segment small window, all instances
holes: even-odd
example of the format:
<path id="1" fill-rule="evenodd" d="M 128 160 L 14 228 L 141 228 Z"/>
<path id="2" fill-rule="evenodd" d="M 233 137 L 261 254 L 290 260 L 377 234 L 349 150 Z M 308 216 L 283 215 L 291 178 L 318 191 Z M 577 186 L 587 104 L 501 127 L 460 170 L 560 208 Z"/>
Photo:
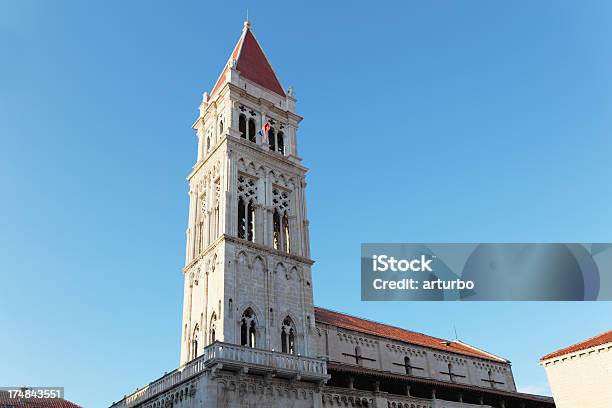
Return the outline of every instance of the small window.
<path id="1" fill-rule="evenodd" d="M 280 216 L 276 208 L 273 214 L 273 245 L 274 249 L 280 250 L 281 248 L 280 240 L 281 238 L 281 221 Z"/>
<path id="2" fill-rule="evenodd" d="M 254 348 L 256 347 L 257 331 L 256 318 L 251 308 L 245 310 L 242 316 L 241 323 L 241 345 Z"/>
<path id="3" fill-rule="evenodd" d="M 278 131 L 277 138 L 278 152 L 282 154 L 282 155 L 286 155 L 285 154 L 284 133 L 281 130 L 279 133 Z"/>
<path id="4" fill-rule="evenodd" d="M 252 118 L 250 118 L 248 122 L 248 135 L 249 141 L 254 142 L 256 142 L 256 131 L 255 120 Z"/>
<path id="5" fill-rule="evenodd" d="M 244 114 L 240 114 L 239 119 L 239 130 L 241 138 L 246 139 L 247 137 L 247 132 L 246 134 L 247 128 L 246 121 L 246 117 Z"/>
<path id="6" fill-rule="evenodd" d="M 283 231 L 284 249 L 286 253 L 290 253 L 290 243 L 289 222 L 287 214 L 286 212 L 285 212 L 283 216 L 283 221 L 282 219 L 283 227 Z"/>
<path id="7" fill-rule="evenodd" d="M 254 236 L 255 216 L 255 209 L 252 201 L 249 201 L 247 208 L 247 240 L 254 242 Z"/>
<path id="8" fill-rule="evenodd" d="M 286 317 L 283 322 L 281 329 L 281 349 L 283 353 L 296 354 L 295 339 L 295 328 L 292 320 L 290 317 Z"/>
<path id="9" fill-rule="evenodd" d="M 271 127 L 268 132 L 268 139 L 269 147 L 271 151 L 275 151 L 276 149 L 276 143 L 275 132 L 274 128 Z"/>
<path id="10" fill-rule="evenodd" d="M 242 198 L 239 198 L 238 203 L 238 233 L 237 231 L 238 238 L 245 239 L 246 237 L 247 224 L 246 215 L 246 210 L 244 202 Z"/>

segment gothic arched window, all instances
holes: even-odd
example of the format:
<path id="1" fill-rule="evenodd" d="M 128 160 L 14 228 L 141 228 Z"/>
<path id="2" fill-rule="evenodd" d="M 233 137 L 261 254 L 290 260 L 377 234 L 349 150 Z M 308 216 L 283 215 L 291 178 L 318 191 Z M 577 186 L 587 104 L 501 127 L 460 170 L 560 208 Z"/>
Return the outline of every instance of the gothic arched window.
<path id="1" fill-rule="evenodd" d="M 199 327 L 196 323 L 193 334 L 192 338 L 191 347 L 191 358 L 193 359 L 197 357 L 198 349 L 199 331 Z"/>
<path id="2" fill-rule="evenodd" d="M 239 117 L 239 130 L 241 138 L 246 139 L 247 137 L 247 132 L 246 134 L 247 128 L 246 121 L 246 117 L 244 114 L 240 114 Z"/>
<path id="3" fill-rule="evenodd" d="M 257 331 L 257 327 L 256 318 L 251 308 L 245 310 L 242 316 L 241 323 L 241 345 L 256 348 Z"/>
<path id="4" fill-rule="evenodd" d="M 246 237 L 247 222 L 246 217 L 246 209 L 245 204 L 242 198 L 238 198 L 238 238 L 245 239 Z"/>
<path id="5" fill-rule="evenodd" d="M 283 237 L 284 249 L 286 253 L 290 253 L 290 241 L 289 224 L 287 212 L 285 212 L 283 216 L 282 222 L 283 228 Z"/>
<path id="6" fill-rule="evenodd" d="M 281 248 L 280 239 L 281 241 L 281 220 L 280 215 L 276 209 L 275 208 L 273 215 L 273 245 L 274 249 L 280 250 Z"/>
<path id="7" fill-rule="evenodd" d="M 247 230 L 246 239 L 252 242 L 254 242 L 254 238 L 255 210 L 252 200 L 248 202 L 247 211 Z"/>
<path id="8" fill-rule="evenodd" d="M 256 142 L 256 131 L 255 120 L 252 118 L 250 118 L 248 122 L 248 137 L 249 141 L 254 142 Z"/>
<path id="9" fill-rule="evenodd" d="M 281 131 L 279 131 L 277 135 L 277 138 L 278 152 L 284 155 L 286 155 L 285 154 L 284 133 Z"/>
<path id="10" fill-rule="evenodd" d="M 273 127 L 271 127 L 268 132 L 268 139 L 269 147 L 271 151 L 275 151 L 276 150 L 276 146 L 275 131 Z"/>
<path id="11" fill-rule="evenodd" d="M 257 197 L 257 190 L 256 181 L 252 178 L 248 176 L 240 174 L 238 177 L 238 184 L 237 189 L 238 195 L 237 224 L 237 236 L 242 239 L 246 239 L 253 242 L 255 241 L 255 209 Z"/>
<path id="12" fill-rule="evenodd" d="M 292 320 L 290 317 L 286 317 L 283 322 L 281 330 L 281 350 L 283 353 L 296 354 L 295 339 L 295 328 Z"/>
<path id="13" fill-rule="evenodd" d="M 217 318 L 216 313 L 213 313 L 212 318 L 211 316 L 210 331 L 210 341 L 209 343 L 211 344 L 216 341 L 216 324 Z"/>

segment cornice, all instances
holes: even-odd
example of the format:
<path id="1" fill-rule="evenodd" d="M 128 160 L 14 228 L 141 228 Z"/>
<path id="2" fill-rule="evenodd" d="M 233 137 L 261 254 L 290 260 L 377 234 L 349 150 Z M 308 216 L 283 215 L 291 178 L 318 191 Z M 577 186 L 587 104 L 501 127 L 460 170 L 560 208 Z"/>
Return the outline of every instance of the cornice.
<path id="1" fill-rule="evenodd" d="M 582 358 L 589 357 L 594 354 L 598 354 L 604 352 L 612 352 L 612 342 L 602 344 L 598 345 L 585 349 L 576 351 L 571 353 L 565 354 L 541 361 L 540 365 L 544 367 L 557 364 L 564 363 L 569 360 L 573 360 Z"/>
<path id="2" fill-rule="evenodd" d="M 304 263 L 310 266 L 310 265 L 314 264 L 314 261 L 308 258 L 274 249 L 274 248 L 264 245 L 224 234 L 225 240 L 233 243 L 248 247 L 249 248 L 258 250 L 266 252 L 270 255 L 288 258 L 298 262 Z"/>
<path id="3" fill-rule="evenodd" d="M 268 253 L 269 255 L 288 258 L 297 262 L 303 263 L 310 266 L 314 264 L 314 261 L 308 258 L 293 254 L 288 253 L 260 244 L 228 235 L 229 234 L 222 234 L 217 238 L 197 256 L 187 264 L 185 266 L 181 272 L 186 273 L 202 259 L 212 253 L 221 242 L 229 242 Z"/>
<path id="4" fill-rule="evenodd" d="M 264 164 L 269 166 L 270 160 L 271 159 L 281 163 L 285 166 L 284 171 L 291 171 L 292 168 L 298 168 L 304 175 L 308 172 L 308 168 L 291 160 L 286 156 L 273 152 L 268 149 L 262 149 L 261 145 L 249 141 L 236 136 L 229 136 L 228 139 L 246 149 L 249 153 L 254 153 L 257 159 L 265 159 Z"/>
<path id="5" fill-rule="evenodd" d="M 264 98 L 260 97 L 256 97 L 252 95 L 245 90 L 236 85 L 231 83 L 225 84 L 229 87 L 230 91 L 230 98 L 233 92 L 234 93 L 243 98 L 251 102 L 256 105 L 264 107 L 275 114 L 280 116 L 288 120 L 292 120 L 298 123 L 304 118 L 289 110 L 279 108 L 274 102 Z"/>

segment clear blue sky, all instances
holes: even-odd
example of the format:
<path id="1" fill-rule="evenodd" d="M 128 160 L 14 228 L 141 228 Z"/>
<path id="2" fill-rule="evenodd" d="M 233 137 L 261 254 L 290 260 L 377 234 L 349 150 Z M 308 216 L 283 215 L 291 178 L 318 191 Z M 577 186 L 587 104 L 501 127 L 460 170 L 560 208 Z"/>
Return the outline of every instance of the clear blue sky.
<path id="1" fill-rule="evenodd" d="M 612 242 L 612 131 L 612 3 L 604 1 L 491 2 L 487 1 L 264 3 L 113 1 L 4 1 L 0 7 L 0 280 L 0 385 L 65 385 L 67 397 L 87 407 L 102 407 L 178 366 L 179 354 L 183 259 L 187 209 L 186 176 L 196 157 L 196 140 L 191 129 L 203 91 L 210 90 L 241 31 L 245 10 L 249 7 L 254 31 L 285 86 L 294 85 L 304 120 L 299 133 L 300 154 L 311 171 L 307 181 L 316 304 L 443 337 L 452 337 L 455 324 L 462 339 L 513 360 L 516 383 L 522 391 L 547 392 L 545 374 L 536 361 L 545 353 L 611 328 L 612 303 L 362 303 L 359 299 L 359 246 L 361 242 L 524 242 Z"/>

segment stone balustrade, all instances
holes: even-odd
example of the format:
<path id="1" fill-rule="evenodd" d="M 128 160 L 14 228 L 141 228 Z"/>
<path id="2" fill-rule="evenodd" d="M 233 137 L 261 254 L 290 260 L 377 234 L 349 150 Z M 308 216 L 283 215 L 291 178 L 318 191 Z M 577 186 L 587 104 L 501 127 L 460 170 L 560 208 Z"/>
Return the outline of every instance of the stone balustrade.
<path id="1" fill-rule="evenodd" d="M 206 370 L 214 367 L 232 371 L 242 370 L 245 372 L 249 372 L 296 380 L 315 382 L 323 382 L 329 378 L 325 360 L 258 349 L 221 342 L 216 342 L 204 348 L 202 355 L 171 372 L 126 396 L 120 401 L 113 404 L 110 408 L 125 408 L 134 406 L 155 396 L 167 391 Z"/>
<path id="2" fill-rule="evenodd" d="M 387 397 L 387 407 L 390 408 L 435 408 L 434 400 L 407 396 L 400 396 L 388 394 Z"/>

